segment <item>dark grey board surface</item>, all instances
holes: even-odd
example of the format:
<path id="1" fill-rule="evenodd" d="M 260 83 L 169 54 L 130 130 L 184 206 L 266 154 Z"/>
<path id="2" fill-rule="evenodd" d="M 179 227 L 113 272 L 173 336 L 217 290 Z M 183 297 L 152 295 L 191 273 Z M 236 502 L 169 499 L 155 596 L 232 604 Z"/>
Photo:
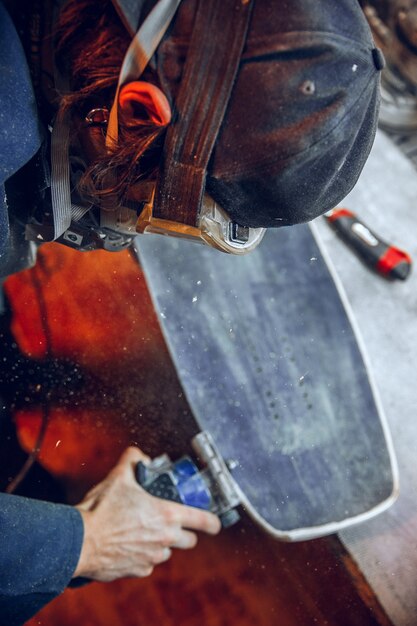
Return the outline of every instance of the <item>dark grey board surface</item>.
<path id="1" fill-rule="evenodd" d="M 179 377 L 197 422 L 212 434 L 224 458 L 237 460 L 238 465 L 233 474 L 249 511 L 268 531 L 283 539 L 302 539 L 336 531 L 382 510 L 392 502 L 397 490 L 391 445 L 357 340 L 343 302 L 309 227 L 302 225 L 268 232 L 257 250 L 244 257 L 234 257 L 192 243 L 155 236 L 137 237 L 139 257 Z"/>

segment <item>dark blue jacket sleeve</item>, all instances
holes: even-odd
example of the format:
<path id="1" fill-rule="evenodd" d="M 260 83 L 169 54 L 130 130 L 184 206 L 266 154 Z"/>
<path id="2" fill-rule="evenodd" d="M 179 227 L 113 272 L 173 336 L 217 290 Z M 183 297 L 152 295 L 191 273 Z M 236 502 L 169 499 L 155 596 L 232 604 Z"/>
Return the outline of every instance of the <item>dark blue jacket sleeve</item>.
<path id="1" fill-rule="evenodd" d="M 79 559 L 83 537 L 83 524 L 81 516 L 75 508 L 0 493 L 0 626 L 17 626 L 24 623 L 44 605 L 63 591 L 70 581 Z M 8 210 L 3 183 L 30 160 L 40 147 L 42 135 L 38 120 L 36 104 L 26 59 L 18 36 L 11 20 L 0 0 L 0 226 L 0 261 L 8 253 L 9 239 Z"/>
<path id="2" fill-rule="evenodd" d="M 7 252 L 8 242 L 8 214 L 3 185 L 6 180 L 30 160 L 39 149 L 42 139 L 42 134 L 38 118 L 37 108 L 29 71 L 22 46 L 12 21 L 0 0 L 0 153 L 0 259 Z"/>
<path id="3" fill-rule="evenodd" d="M 78 562 L 82 544 L 84 531 L 82 517 L 74 507 L 46 502 L 0 493 L 0 626 L 20 626 L 46 604 L 63 591 L 70 581 Z"/>

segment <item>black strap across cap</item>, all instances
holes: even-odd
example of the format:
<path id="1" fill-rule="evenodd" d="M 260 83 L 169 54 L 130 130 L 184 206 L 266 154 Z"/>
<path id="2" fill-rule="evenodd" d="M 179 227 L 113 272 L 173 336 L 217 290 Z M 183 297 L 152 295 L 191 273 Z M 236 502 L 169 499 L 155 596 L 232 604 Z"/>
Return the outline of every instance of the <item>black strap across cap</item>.
<path id="1" fill-rule="evenodd" d="M 195 226 L 203 197 L 207 167 L 229 100 L 245 43 L 254 0 L 200 0 L 197 11 L 191 40 L 172 122 L 167 132 L 153 210 L 153 217 L 175 221 Z"/>

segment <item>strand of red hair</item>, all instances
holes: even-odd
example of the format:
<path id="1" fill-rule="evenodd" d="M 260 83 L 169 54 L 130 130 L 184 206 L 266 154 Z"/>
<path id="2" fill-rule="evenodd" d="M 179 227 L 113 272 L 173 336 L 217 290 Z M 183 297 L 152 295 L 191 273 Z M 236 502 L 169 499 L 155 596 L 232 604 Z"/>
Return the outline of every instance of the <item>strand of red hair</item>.
<path id="1" fill-rule="evenodd" d="M 125 54 L 130 42 L 130 37 L 120 20 L 110 0 L 69 0 L 60 12 L 56 34 L 56 59 L 61 71 L 70 77 L 70 92 L 61 95 L 60 108 L 82 119 L 93 107 L 105 107 L 110 110 L 116 91 L 119 73 Z M 164 129 L 150 121 L 145 115 L 143 119 L 126 119 L 119 113 L 119 136 L 117 144 L 111 150 L 104 148 L 104 130 L 103 134 L 103 151 L 94 162 L 90 163 L 80 182 L 83 194 L 93 201 L 109 195 L 117 196 L 121 202 L 126 197 L 129 187 L 141 178 L 150 176 L 155 171 L 159 157 L 160 147 L 157 141 Z M 152 81 L 156 78 L 148 74 Z"/>

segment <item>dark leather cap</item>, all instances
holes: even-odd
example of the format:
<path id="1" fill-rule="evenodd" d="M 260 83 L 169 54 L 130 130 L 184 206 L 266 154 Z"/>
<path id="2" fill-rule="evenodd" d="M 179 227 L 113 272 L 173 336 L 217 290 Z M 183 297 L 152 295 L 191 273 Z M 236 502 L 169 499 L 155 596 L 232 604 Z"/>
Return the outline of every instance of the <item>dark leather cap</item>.
<path id="1" fill-rule="evenodd" d="M 339 203 L 355 184 L 370 151 L 375 134 L 379 103 L 379 77 L 383 64 L 383 58 L 375 48 L 368 26 L 357 0 L 256 0 L 243 56 L 231 97 L 208 169 L 206 189 L 234 220 L 241 224 L 256 227 L 276 227 L 308 221 Z M 193 25 L 196 3 L 192 0 L 183 0 L 171 30 L 157 50 L 157 70 L 164 90 L 174 103 Z"/>

